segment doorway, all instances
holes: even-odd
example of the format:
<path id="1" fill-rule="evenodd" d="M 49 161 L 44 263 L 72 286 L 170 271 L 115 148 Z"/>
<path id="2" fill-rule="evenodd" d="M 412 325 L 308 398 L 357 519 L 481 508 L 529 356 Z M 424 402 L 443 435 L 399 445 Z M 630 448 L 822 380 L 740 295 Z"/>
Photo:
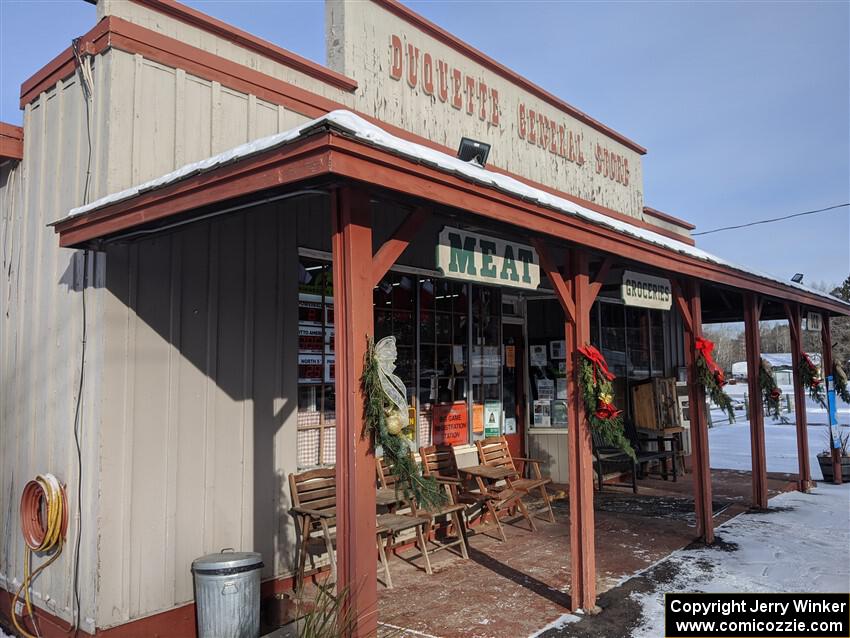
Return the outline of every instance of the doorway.
<path id="1" fill-rule="evenodd" d="M 525 457 L 525 411 L 526 407 L 525 386 L 526 371 L 525 358 L 525 343 L 522 323 L 512 323 L 504 322 L 502 327 L 503 339 L 503 367 L 502 371 L 503 385 L 503 408 L 504 412 L 503 429 L 512 456 Z"/>

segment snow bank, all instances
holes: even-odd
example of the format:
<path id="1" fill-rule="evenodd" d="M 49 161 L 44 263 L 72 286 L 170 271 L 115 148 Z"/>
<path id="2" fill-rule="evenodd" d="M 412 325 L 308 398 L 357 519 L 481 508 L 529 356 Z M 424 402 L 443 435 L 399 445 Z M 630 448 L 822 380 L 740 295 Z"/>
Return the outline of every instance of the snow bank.
<path id="1" fill-rule="evenodd" d="M 656 638 L 663 634 L 664 622 L 663 592 L 846 592 L 850 576 L 850 554 L 846 551 L 850 544 L 850 486 L 819 485 L 810 495 L 792 491 L 772 498 L 769 504 L 776 512 L 743 514 L 718 527 L 717 534 L 724 542 L 737 545 L 736 551 L 725 551 L 719 548 L 682 549 L 672 554 L 665 562 L 671 566 L 672 580 L 657 585 L 654 590 L 646 593 L 634 593 L 630 596 L 641 605 L 643 621 L 632 633 L 632 638 Z"/>

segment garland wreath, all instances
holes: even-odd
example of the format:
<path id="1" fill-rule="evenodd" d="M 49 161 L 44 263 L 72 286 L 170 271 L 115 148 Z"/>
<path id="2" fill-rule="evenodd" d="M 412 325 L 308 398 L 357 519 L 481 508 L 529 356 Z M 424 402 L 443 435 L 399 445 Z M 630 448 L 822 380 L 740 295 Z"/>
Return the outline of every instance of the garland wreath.
<path id="1" fill-rule="evenodd" d="M 723 371 L 714 360 L 712 356 L 714 345 L 712 341 L 699 336 L 695 341 L 696 355 L 696 364 L 699 381 L 709 395 L 712 402 L 723 410 L 728 415 L 730 424 L 735 421 L 733 401 L 723 389 L 726 383 Z"/>
<path id="2" fill-rule="evenodd" d="M 799 365 L 799 372 L 801 384 L 808 391 L 810 398 L 818 403 L 826 409 L 826 403 L 824 393 L 824 386 L 817 367 L 812 361 L 807 353 L 801 353 Z"/>
<path id="3" fill-rule="evenodd" d="M 850 404 L 850 389 L 848 389 L 848 377 L 842 365 L 836 360 L 833 365 L 833 382 L 836 394 L 838 396 L 846 403 Z"/>
<path id="4" fill-rule="evenodd" d="M 761 389 L 765 411 L 769 415 L 776 421 L 783 420 L 780 411 L 780 402 L 782 394 L 776 382 L 771 364 L 763 358 L 760 358 L 759 377 L 759 384 Z"/>
<path id="5" fill-rule="evenodd" d="M 410 453 L 410 448 L 406 434 L 408 418 L 408 408 L 404 383 L 394 373 L 397 354 L 395 337 L 385 337 L 376 344 L 371 338 L 367 338 L 367 347 L 361 384 L 364 402 L 365 429 L 372 436 L 374 447 L 381 447 L 393 474 L 397 477 L 396 488 L 402 490 L 406 500 L 413 500 L 420 508 L 433 509 L 445 503 L 447 495 L 433 477 L 424 477 L 419 466 Z"/>
<path id="6" fill-rule="evenodd" d="M 601 437 L 605 442 L 622 450 L 634 459 L 635 453 L 628 438 L 625 436 L 622 412 L 613 405 L 612 382 L 616 377 L 611 373 L 603 356 L 596 348 L 589 344 L 578 348 L 581 358 L 579 370 L 580 382 L 586 415 L 590 425 Z"/>

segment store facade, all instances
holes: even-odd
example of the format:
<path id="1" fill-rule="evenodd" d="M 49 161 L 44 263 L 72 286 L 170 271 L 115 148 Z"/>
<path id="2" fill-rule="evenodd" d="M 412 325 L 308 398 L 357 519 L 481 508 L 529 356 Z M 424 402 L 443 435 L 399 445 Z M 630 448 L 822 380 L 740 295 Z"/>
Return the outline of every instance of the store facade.
<path id="1" fill-rule="evenodd" d="M 319 66 L 170 0 L 99 1 L 97 25 L 80 40 L 81 59 L 69 49 L 22 86 L 25 113 L 22 157 L 3 165 L 2 199 L 15 211 L 15 274 L 2 281 L 2 298 L 14 301 L 1 323 L 4 348 L 3 476 L 25 477 L 50 470 L 83 495 L 79 610 L 75 608 L 72 562 L 64 555 L 36 597 L 42 619 L 58 636 L 75 617 L 91 635 L 193 635 L 191 560 L 231 545 L 262 552 L 267 593 L 288 587 L 294 568 L 295 536 L 286 476 L 300 469 L 334 464 L 339 482 L 338 572 L 340 585 L 351 585 L 361 619 L 358 636 L 375 633 L 375 453 L 363 435 L 360 379 L 367 336 L 395 335 L 413 423 L 411 448 L 438 441 L 454 445 L 461 464 L 474 463 L 472 442 L 502 432 L 514 450 L 547 457 L 547 470 L 569 490 L 571 605 L 592 610 L 596 595 L 593 482 L 590 435 L 571 369 L 580 345 L 598 344 L 616 375 L 616 402 L 632 416 L 631 389 L 646 378 L 675 378 L 692 406 L 706 401 L 695 379 L 694 344 L 704 321 L 789 318 L 799 341 L 801 314 L 847 315 L 849 306 L 824 294 L 729 264 L 694 247 L 689 224 L 644 206 L 640 146 L 515 74 L 396 2 L 327 3 L 329 66 Z M 690 423 L 698 536 L 713 537 L 705 416 L 697 410 Z M 77 322 L 82 298 L 87 300 L 86 381 L 81 413 L 83 484 L 77 485 L 73 429 L 49 426 L 67 422 L 81 371 L 67 367 L 83 342 Z M 463 135 L 493 144 L 486 168 L 457 160 L 454 151 Z M 754 503 L 766 502 L 763 433 L 753 417 Z M 0 585 L 11 591 L 23 573 L 24 545 L 15 535 Z M 809 487 L 808 454 L 800 452 L 800 489 Z M 88 124 L 92 131 L 92 162 L 79 135 Z M 81 66 L 94 76 L 95 93 L 84 91 Z M 18 529 L 15 511 L 2 524 Z M 757 332 L 747 346 L 758 354 Z M 43 402 L 44 385 L 55 399 Z"/>

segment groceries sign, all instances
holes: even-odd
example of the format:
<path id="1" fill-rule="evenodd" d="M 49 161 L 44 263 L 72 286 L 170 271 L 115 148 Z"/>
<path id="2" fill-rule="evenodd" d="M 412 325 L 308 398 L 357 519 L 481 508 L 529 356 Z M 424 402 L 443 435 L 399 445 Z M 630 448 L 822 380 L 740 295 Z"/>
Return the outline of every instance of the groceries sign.
<path id="1" fill-rule="evenodd" d="M 623 274 L 621 292 L 625 305 L 665 310 L 670 310 L 672 305 L 672 296 L 671 283 L 669 279 L 662 278 L 626 270 Z"/>
<path id="2" fill-rule="evenodd" d="M 489 163 L 531 180 L 640 219 L 643 207 L 641 154 L 638 147 L 547 94 L 524 83 L 523 79 L 470 51 L 447 34 L 433 30 L 430 25 L 405 18 L 405 10 L 386 0 L 350 3 L 339 0 L 326 0 L 329 66 L 359 82 L 352 104 L 357 109 L 455 150 L 463 135 L 492 144 Z"/>
<path id="3" fill-rule="evenodd" d="M 532 247 L 446 226 L 440 233 L 436 253 L 437 267 L 444 276 L 450 278 L 529 289 L 538 289 L 540 282 L 540 269 L 538 255 Z"/>

